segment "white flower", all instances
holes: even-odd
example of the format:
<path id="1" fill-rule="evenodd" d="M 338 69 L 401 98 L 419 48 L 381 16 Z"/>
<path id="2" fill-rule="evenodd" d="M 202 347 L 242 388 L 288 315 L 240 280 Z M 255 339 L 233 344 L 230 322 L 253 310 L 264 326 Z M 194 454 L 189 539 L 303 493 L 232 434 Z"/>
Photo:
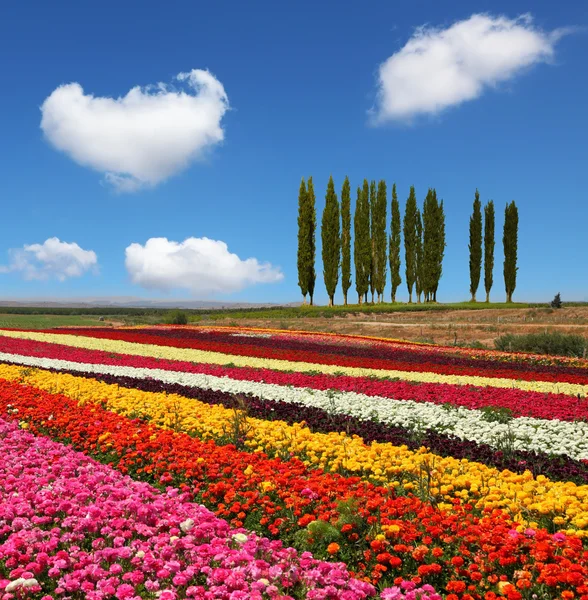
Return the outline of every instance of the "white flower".
<path id="1" fill-rule="evenodd" d="M 9 583 L 6 587 L 5 592 L 9 593 L 14 591 L 22 587 L 25 588 L 33 587 L 38 585 L 38 581 L 34 578 L 26 579 L 21 577 Z"/>
<path id="2" fill-rule="evenodd" d="M 188 519 L 181 523 L 180 525 L 180 529 L 185 533 L 189 532 L 194 526 L 195 524 L 194 520 L 190 518 L 188 518 Z"/>
<path id="3" fill-rule="evenodd" d="M 135 555 L 136 557 L 141 559 L 142 558 L 145 556 L 145 552 L 141 550 L 138 550 Z"/>
<path id="4" fill-rule="evenodd" d="M 242 544 L 246 542 L 248 538 L 246 537 L 248 536 L 242 533 L 237 533 L 232 536 L 233 540 L 240 544 Z"/>

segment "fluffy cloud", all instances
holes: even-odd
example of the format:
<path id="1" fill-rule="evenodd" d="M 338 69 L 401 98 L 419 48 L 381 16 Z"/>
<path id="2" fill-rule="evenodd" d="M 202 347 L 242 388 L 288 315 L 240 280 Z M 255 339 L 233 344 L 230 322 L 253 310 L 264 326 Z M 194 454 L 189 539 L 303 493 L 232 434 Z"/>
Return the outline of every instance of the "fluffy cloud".
<path id="1" fill-rule="evenodd" d="M 241 259 L 235 254 L 229 252 L 227 244 L 221 241 L 191 237 L 180 243 L 163 238 L 149 238 L 144 246 L 135 242 L 126 248 L 126 267 L 133 283 L 149 289 L 168 291 L 175 289 L 186 289 L 195 295 L 207 296 L 218 293 L 232 293 L 252 284 L 277 282 L 283 280 L 283 275 L 279 269 L 268 263 L 260 263 L 256 258 Z"/>
<path id="2" fill-rule="evenodd" d="M 549 61 L 554 55 L 555 44 L 568 30 L 559 29 L 551 32 L 545 32 L 534 26 L 530 15 L 524 15 L 514 19 L 484 14 L 474 14 L 469 19 L 457 22 L 445 29 L 422 26 L 418 29 L 404 47 L 387 59 L 379 68 L 377 105 L 373 115 L 376 123 L 398 120 L 408 120 L 418 115 L 439 113 L 445 109 L 479 97 L 485 89 L 512 78 L 526 68 L 536 63 Z"/>
<path id="3" fill-rule="evenodd" d="M 51 237 L 41 244 L 24 245 L 23 248 L 9 250 L 11 260 L 9 266 L 0 266 L 0 273 L 18 272 L 22 273 L 23 277 L 28 280 L 40 280 L 57 279 L 61 281 L 74 277 L 79 277 L 89 270 L 97 268 L 97 257 L 94 251 L 82 249 L 77 243 L 69 243 L 60 241 L 57 237 Z"/>
<path id="4" fill-rule="evenodd" d="M 181 90 L 161 83 L 143 88 L 134 86 L 123 98 L 97 97 L 85 93 L 78 83 L 63 85 L 54 90 L 41 106 L 42 117 L 41 127 L 48 141 L 75 161 L 105 174 L 105 180 L 119 191 L 128 192 L 147 186 L 153 186 L 176 174 L 203 155 L 205 151 L 223 140 L 222 118 L 229 106 L 228 99 L 222 84 L 209 71 L 193 70 L 188 73 L 181 73 L 174 78 Z"/>

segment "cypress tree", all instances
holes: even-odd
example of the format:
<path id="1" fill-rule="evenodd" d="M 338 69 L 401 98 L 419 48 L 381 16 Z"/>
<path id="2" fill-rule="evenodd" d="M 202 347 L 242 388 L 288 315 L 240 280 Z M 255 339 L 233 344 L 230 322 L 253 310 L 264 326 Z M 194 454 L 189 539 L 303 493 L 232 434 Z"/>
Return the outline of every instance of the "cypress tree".
<path id="1" fill-rule="evenodd" d="M 315 203 L 316 201 L 312 177 L 308 177 L 307 194 L 307 201 L 308 203 L 307 216 L 309 232 L 308 239 L 309 252 L 308 273 L 308 292 L 310 299 L 310 305 L 313 306 L 313 299 L 316 280 L 315 262 L 316 250 L 316 241 L 315 237 L 316 233 L 316 212 Z"/>
<path id="2" fill-rule="evenodd" d="M 436 191 L 433 187 L 432 191 L 433 203 L 435 207 L 435 225 L 434 229 L 435 233 L 434 248 L 435 246 L 434 259 L 432 273 L 432 301 L 437 302 L 437 291 L 442 272 L 442 264 L 446 245 L 445 236 L 445 218 L 443 200 L 439 203 L 437 199 Z"/>
<path id="3" fill-rule="evenodd" d="M 478 190 L 476 189 L 473 207 L 473 212 L 470 218 L 469 231 L 469 261 L 471 301 L 476 303 L 476 292 L 478 288 L 481 274 L 482 258 L 482 223 L 481 204 Z"/>
<path id="4" fill-rule="evenodd" d="M 367 294 L 369 286 L 369 274 L 371 251 L 371 244 L 369 236 L 369 189 L 366 180 L 362 189 L 358 187 L 356 204 L 354 216 L 354 254 L 355 276 L 355 285 L 358 296 L 358 303 L 361 305 L 364 298 Z"/>
<path id="5" fill-rule="evenodd" d="M 346 177 L 343 184 L 341 195 L 341 207 L 342 229 L 341 243 L 342 245 L 342 270 L 341 274 L 344 305 L 347 306 L 347 297 L 348 291 L 351 286 L 351 219 L 350 196 L 350 185 L 348 177 Z"/>
<path id="6" fill-rule="evenodd" d="M 392 291 L 391 295 L 392 303 L 396 302 L 396 291 L 401 283 L 400 268 L 401 228 L 401 219 L 398 199 L 397 196 L 396 185 L 394 182 L 392 190 L 391 219 L 391 231 L 389 244 L 390 248 L 389 253 L 389 259 L 391 278 Z"/>
<path id="7" fill-rule="evenodd" d="M 493 283 L 494 254 L 495 240 L 495 213 L 493 201 L 491 199 L 484 207 L 484 279 L 486 295 L 486 302 L 490 303 L 490 293 Z"/>
<path id="8" fill-rule="evenodd" d="M 512 302 L 512 296 L 516 287 L 517 265 L 518 233 L 518 210 L 514 201 L 506 205 L 503 237 L 504 257 L 504 270 L 503 268 L 506 294 L 506 303 Z"/>
<path id="9" fill-rule="evenodd" d="M 370 181 L 369 194 L 369 213 L 370 217 L 369 222 L 369 230 L 371 251 L 369 271 L 369 285 L 371 293 L 371 302 L 374 303 L 374 295 L 376 287 L 377 275 L 375 271 L 376 267 L 376 239 L 375 234 L 377 218 L 377 199 L 376 184 L 375 180 Z"/>
<path id="10" fill-rule="evenodd" d="M 434 284 L 437 247 L 436 241 L 437 231 L 437 205 L 436 198 L 433 194 L 431 188 L 429 188 L 424 202 L 422 215 L 423 235 L 422 284 L 422 289 L 426 302 L 431 301 Z"/>
<path id="11" fill-rule="evenodd" d="M 416 196 L 414 186 L 411 186 L 409 195 L 406 205 L 404 218 L 403 229 L 405 252 L 405 278 L 407 287 L 409 294 L 409 303 L 412 303 L 412 293 L 417 277 L 417 216 L 418 210 Z"/>
<path id="12" fill-rule="evenodd" d="M 308 215 L 308 200 L 305 180 L 302 178 L 299 190 L 298 205 L 298 249 L 297 256 L 298 282 L 303 298 L 303 302 L 305 305 L 307 301 L 306 297 L 308 293 L 308 264 L 310 260 L 309 249 Z"/>
<path id="13" fill-rule="evenodd" d="M 323 212 L 321 229 L 323 271 L 324 280 L 329 298 L 329 306 L 334 306 L 334 297 L 339 277 L 339 272 L 341 256 L 340 210 L 332 176 L 331 175 L 327 187 L 325 207 Z"/>
<path id="14" fill-rule="evenodd" d="M 376 211 L 375 228 L 373 228 L 372 233 L 375 243 L 375 249 L 374 254 L 375 262 L 376 284 L 376 291 L 378 295 L 378 302 L 382 302 L 384 290 L 386 283 L 386 276 L 387 266 L 386 262 L 387 248 L 386 226 L 387 204 L 387 188 L 384 180 L 380 180 L 378 184 L 376 202 L 377 209 Z"/>
<path id="15" fill-rule="evenodd" d="M 415 251 L 416 259 L 416 274 L 415 287 L 417 298 L 417 302 L 421 304 L 421 295 L 423 291 L 424 277 L 423 243 L 423 227 L 421 214 L 417 205 L 416 214 L 416 242 Z"/>

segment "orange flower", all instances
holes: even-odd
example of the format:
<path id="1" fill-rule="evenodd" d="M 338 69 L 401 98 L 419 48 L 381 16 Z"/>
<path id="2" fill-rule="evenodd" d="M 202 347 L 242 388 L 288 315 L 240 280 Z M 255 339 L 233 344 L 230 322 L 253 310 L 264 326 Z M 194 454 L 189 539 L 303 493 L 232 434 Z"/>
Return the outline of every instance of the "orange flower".
<path id="1" fill-rule="evenodd" d="M 336 554 L 339 551 L 340 547 L 338 543 L 332 542 L 334 543 L 330 543 L 327 548 L 327 552 L 332 555 Z"/>

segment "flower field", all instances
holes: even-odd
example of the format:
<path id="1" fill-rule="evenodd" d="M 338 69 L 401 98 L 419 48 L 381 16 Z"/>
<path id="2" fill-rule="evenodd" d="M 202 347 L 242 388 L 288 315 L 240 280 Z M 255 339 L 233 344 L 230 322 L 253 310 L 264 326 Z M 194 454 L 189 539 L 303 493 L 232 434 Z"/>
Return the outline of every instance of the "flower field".
<path id="1" fill-rule="evenodd" d="M 3 598 L 164 598 L 259 598 L 462 600 L 588 598 L 588 361 L 413 344 L 373 338 L 257 329 L 156 326 L 140 328 L 74 328 L 33 331 L 0 329 L 0 590 Z"/>

